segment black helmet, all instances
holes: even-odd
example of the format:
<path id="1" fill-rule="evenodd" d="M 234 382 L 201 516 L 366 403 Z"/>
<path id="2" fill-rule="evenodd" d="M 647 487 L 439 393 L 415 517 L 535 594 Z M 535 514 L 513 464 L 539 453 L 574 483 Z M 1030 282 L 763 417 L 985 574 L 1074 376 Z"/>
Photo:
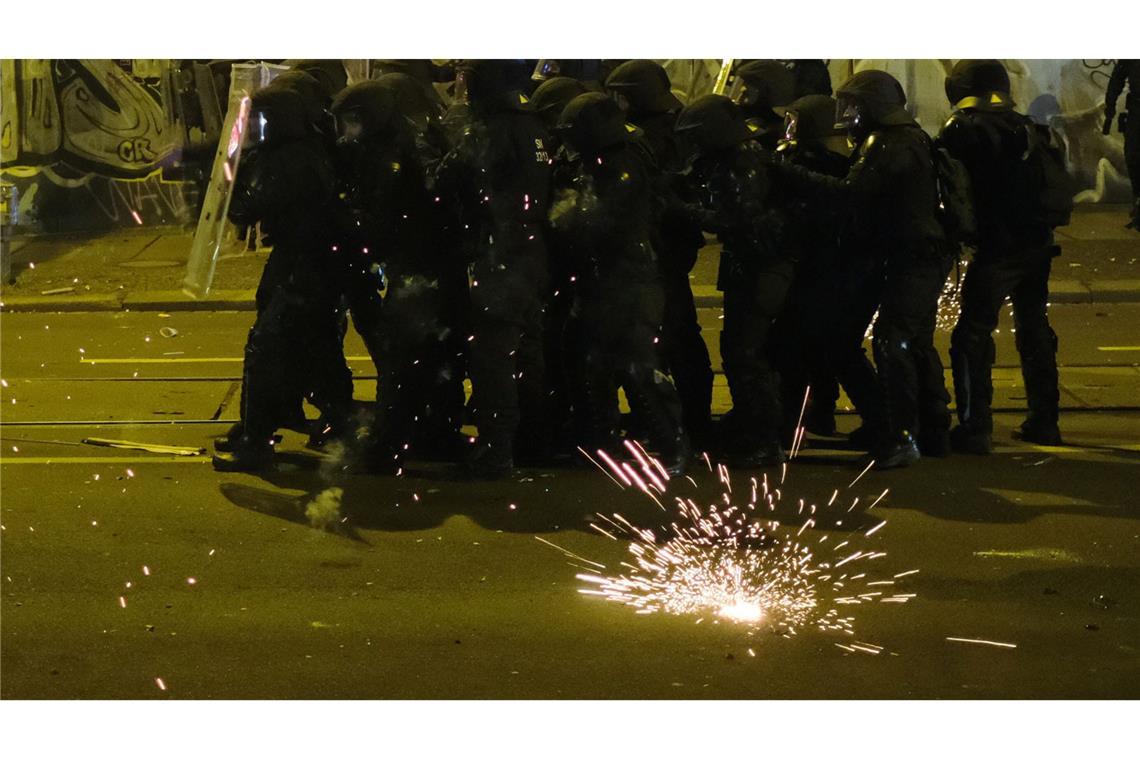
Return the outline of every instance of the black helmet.
<path id="1" fill-rule="evenodd" d="M 669 77 L 663 66 L 651 60 L 630 60 L 616 67 L 606 80 L 605 85 L 607 90 L 621 95 L 630 103 L 630 114 L 654 114 L 671 112 L 681 108 L 683 104 L 672 92 Z"/>
<path id="2" fill-rule="evenodd" d="M 572 149 L 580 153 L 593 154 L 610 147 L 624 143 L 629 139 L 630 132 L 626 126 L 623 112 L 613 99 L 601 93 L 586 93 L 574 97 L 566 106 L 561 115 L 555 128 Z"/>
<path id="3" fill-rule="evenodd" d="M 814 94 L 801 97 L 788 105 L 785 119 L 787 139 L 816 141 L 842 133 L 835 127 L 836 101 L 827 95 Z"/>
<path id="4" fill-rule="evenodd" d="M 795 83 L 796 98 L 813 94 L 832 95 L 833 91 L 829 69 L 825 61 L 820 59 L 793 59 L 782 61 L 792 73 Z"/>
<path id="5" fill-rule="evenodd" d="M 259 113 L 264 122 L 262 130 L 262 141 L 273 142 L 302 138 L 312 134 L 312 123 L 309 118 L 309 112 L 302 96 L 297 90 L 285 85 L 273 83 L 255 92 L 251 100 L 251 112 Z"/>
<path id="6" fill-rule="evenodd" d="M 434 89 L 411 75 L 403 73 L 391 73 L 382 75 L 373 81 L 392 92 L 395 99 L 395 104 L 400 113 L 422 130 L 434 121 L 438 121 L 442 117 L 440 100 Z"/>
<path id="7" fill-rule="evenodd" d="M 523 59 L 475 59 L 461 62 L 457 68 L 457 95 L 465 92 L 468 102 L 475 108 L 518 110 L 530 110 L 530 103 L 523 93 L 529 85 L 529 67 Z"/>
<path id="8" fill-rule="evenodd" d="M 684 108 L 679 115 L 675 128 L 680 133 L 700 152 L 704 153 L 729 148 L 751 138 L 753 134 L 741 109 L 726 96 L 711 94 L 699 98 Z"/>
<path id="9" fill-rule="evenodd" d="M 363 128 L 365 136 L 377 136 L 389 132 L 399 117 L 396 96 L 389 87 L 376 80 L 370 80 L 357 83 L 346 88 L 334 99 L 331 109 L 332 113 L 340 120 L 350 113 L 355 113 Z"/>
<path id="10" fill-rule="evenodd" d="M 945 81 L 945 90 L 950 104 L 955 105 L 967 97 L 985 97 L 995 92 L 1005 96 L 1006 101 L 1010 95 L 1011 85 L 1008 73 L 999 60 L 987 59 L 981 60 L 960 60 L 954 67 Z"/>
<path id="11" fill-rule="evenodd" d="M 304 72 L 317 79 L 329 100 L 347 86 L 347 75 L 343 63 L 337 59 L 300 59 L 285 61 L 285 64 L 296 70 Z"/>
<path id="12" fill-rule="evenodd" d="M 330 100 L 325 90 L 316 78 L 300 70 L 291 70 L 280 74 L 272 80 L 274 85 L 285 87 L 295 90 L 301 97 L 305 105 L 307 117 L 311 123 L 315 124 L 323 122 L 327 119 L 327 110 Z"/>
<path id="13" fill-rule="evenodd" d="M 537 87 L 531 97 L 531 104 L 545 123 L 549 125 L 555 123 L 559 118 L 567 104 L 577 96 L 588 92 L 586 86 L 579 81 L 568 77 L 554 77 L 545 81 Z"/>
<path id="14" fill-rule="evenodd" d="M 435 81 L 435 75 L 436 67 L 430 59 L 378 59 L 372 61 L 371 70 L 371 78 L 377 79 L 383 76 L 391 74 L 405 74 L 425 83 L 429 84 Z"/>
<path id="15" fill-rule="evenodd" d="M 787 105 L 795 98 L 795 76 L 784 64 L 773 60 L 756 60 L 743 65 L 735 72 L 736 80 L 733 100 L 739 104 L 759 109 L 770 109 Z"/>
<path id="16" fill-rule="evenodd" d="M 857 73 L 837 90 L 837 125 L 854 133 L 865 133 L 879 126 L 890 126 L 915 123 L 905 108 L 906 97 L 901 85 L 892 75 L 880 70 L 866 70 Z"/>

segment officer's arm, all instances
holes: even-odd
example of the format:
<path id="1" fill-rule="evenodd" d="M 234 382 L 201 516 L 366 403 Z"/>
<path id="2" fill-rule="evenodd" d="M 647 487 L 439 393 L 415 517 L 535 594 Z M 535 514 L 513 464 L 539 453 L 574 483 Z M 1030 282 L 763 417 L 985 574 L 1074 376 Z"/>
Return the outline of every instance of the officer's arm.
<path id="1" fill-rule="evenodd" d="M 1116 112 L 1116 104 L 1125 87 L 1128 66 L 1126 61 L 1120 59 L 1115 65 L 1106 88 L 1105 103 L 1106 121 L 1110 121 Z"/>
<path id="2" fill-rule="evenodd" d="M 239 166 L 232 190 L 228 216 L 233 223 L 242 226 L 252 225 L 261 221 L 273 207 L 273 188 L 279 184 L 274 175 L 272 158 L 267 159 L 253 148 L 245 153 Z"/>
<path id="3" fill-rule="evenodd" d="M 943 147 L 955 158 L 964 163 L 970 173 L 974 174 L 980 162 L 980 152 L 981 146 L 978 133 L 971 125 L 965 117 L 959 114 L 954 114 L 944 125 L 935 141 L 936 145 Z"/>

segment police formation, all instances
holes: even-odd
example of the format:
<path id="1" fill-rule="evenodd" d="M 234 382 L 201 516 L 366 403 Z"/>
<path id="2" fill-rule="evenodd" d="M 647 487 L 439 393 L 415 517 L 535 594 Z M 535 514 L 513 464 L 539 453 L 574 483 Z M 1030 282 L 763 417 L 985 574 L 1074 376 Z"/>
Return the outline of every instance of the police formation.
<path id="1" fill-rule="evenodd" d="M 822 61 L 751 61 L 735 69 L 728 95 L 705 95 L 683 106 L 662 67 L 652 61 L 540 63 L 481 59 L 442 72 L 427 62 L 385 62 L 377 78 L 347 86 L 339 61 L 302 61 L 252 97 L 259 138 L 242 159 L 229 211 L 235 224 L 256 226 L 272 248 L 257 294 L 257 313 L 245 350 L 240 422 L 217 442 L 219 470 L 248 471 L 271 468 L 281 428 L 308 432 L 309 446 L 336 453 L 349 471 L 398 473 L 408 460 L 455 461 L 473 478 L 508 477 L 515 467 L 581 460 L 576 449 L 622 457 L 624 439 L 638 441 L 676 475 L 704 451 L 737 467 L 767 467 L 784 462 L 810 387 L 804 426 L 814 434 L 833 436 L 840 387 L 863 420 L 849 439 L 882 469 L 912 465 L 922 457 L 991 452 L 993 333 L 1003 301 L 1011 298 L 1029 411 L 1014 437 L 1042 445 L 1059 445 L 1056 341 L 1046 310 L 1050 264 L 1059 251 L 1052 231 L 1069 220 L 1072 192 L 1050 133 L 1015 110 L 1007 74 L 997 61 L 962 61 L 945 82 L 953 114 L 933 141 L 909 115 L 900 83 L 883 71 L 860 71 L 834 93 Z M 711 413 L 713 374 L 689 279 L 707 234 L 720 240 L 718 286 L 725 300 L 719 347 L 733 409 L 715 421 Z M 953 430 L 942 360 L 933 343 L 939 294 L 964 245 L 973 249 L 950 353 L 958 421 Z M 350 320 L 372 358 L 378 377 L 375 405 L 357 405 L 342 343 Z M 454 104 L 447 108 L 435 83 L 453 79 Z M 305 420 L 303 400 L 321 411 L 317 425 Z M 863 340 L 873 320 L 870 358 Z M 631 412 L 619 412 L 619 388 Z M 460 433 L 470 423 L 478 438 Z"/>

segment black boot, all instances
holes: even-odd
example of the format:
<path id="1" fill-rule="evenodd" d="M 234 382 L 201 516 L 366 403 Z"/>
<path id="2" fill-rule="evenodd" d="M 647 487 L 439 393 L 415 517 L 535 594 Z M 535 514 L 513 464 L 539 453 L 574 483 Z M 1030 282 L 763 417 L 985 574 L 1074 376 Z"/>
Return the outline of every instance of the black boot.
<path id="1" fill-rule="evenodd" d="M 242 436 L 234 442 L 232 453 L 227 456 L 213 455 L 212 462 L 215 469 L 220 472 L 256 472 L 272 469 L 274 465 L 274 450 L 272 445 L 267 442 L 255 442 L 246 436 Z"/>
<path id="2" fill-rule="evenodd" d="M 940 458 L 948 457 L 951 452 L 951 442 L 949 432 L 944 429 L 933 429 L 931 430 L 920 430 L 918 437 L 917 444 L 922 456 Z"/>
<path id="3" fill-rule="evenodd" d="M 468 477 L 478 480 L 496 480 L 510 478 L 514 473 L 514 464 L 510 445 L 486 443 L 478 440 L 473 451 L 465 463 L 465 472 Z"/>
<path id="4" fill-rule="evenodd" d="M 1125 228 L 1140 231 L 1140 198 L 1134 199 L 1130 221 L 1125 226 Z"/>
<path id="5" fill-rule="evenodd" d="M 731 457 L 731 464 L 736 468 L 755 469 L 780 465 L 787 461 L 786 453 L 779 442 L 774 440 Z"/>
<path id="6" fill-rule="evenodd" d="M 1045 446 L 1059 446 L 1064 445 L 1056 421 L 1037 419 L 1030 417 L 1017 429 L 1012 432 L 1013 439 Z"/>
<path id="7" fill-rule="evenodd" d="M 911 433 L 903 433 L 902 438 L 897 442 L 872 453 L 875 470 L 885 470 L 906 467 L 920 460 L 921 454 L 916 442 Z"/>
<path id="8" fill-rule="evenodd" d="M 989 455 L 992 451 L 992 434 L 987 430 L 967 425 L 959 425 L 950 432 L 950 445 L 954 452 L 977 455 Z"/>

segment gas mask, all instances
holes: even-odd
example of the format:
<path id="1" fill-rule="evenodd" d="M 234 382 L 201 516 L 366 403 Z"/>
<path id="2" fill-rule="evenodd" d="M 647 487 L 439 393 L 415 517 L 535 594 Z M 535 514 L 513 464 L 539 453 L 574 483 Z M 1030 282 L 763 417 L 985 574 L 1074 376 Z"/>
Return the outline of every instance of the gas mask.
<path id="1" fill-rule="evenodd" d="M 846 130 L 849 138 L 848 143 L 853 148 L 863 142 L 873 129 L 866 116 L 862 104 L 856 99 L 841 95 L 837 99 L 836 128 Z"/>
<path id="2" fill-rule="evenodd" d="M 337 145 L 343 147 L 353 145 L 359 142 L 363 136 L 365 131 L 364 124 L 360 117 L 359 113 L 355 111 L 349 111 L 340 115 L 337 119 L 337 130 L 338 134 Z"/>
<path id="3" fill-rule="evenodd" d="M 726 94 L 731 100 L 739 106 L 745 107 L 753 105 L 759 100 L 760 92 L 754 87 L 750 87 L 742 76 L 735 77 Z"/>

